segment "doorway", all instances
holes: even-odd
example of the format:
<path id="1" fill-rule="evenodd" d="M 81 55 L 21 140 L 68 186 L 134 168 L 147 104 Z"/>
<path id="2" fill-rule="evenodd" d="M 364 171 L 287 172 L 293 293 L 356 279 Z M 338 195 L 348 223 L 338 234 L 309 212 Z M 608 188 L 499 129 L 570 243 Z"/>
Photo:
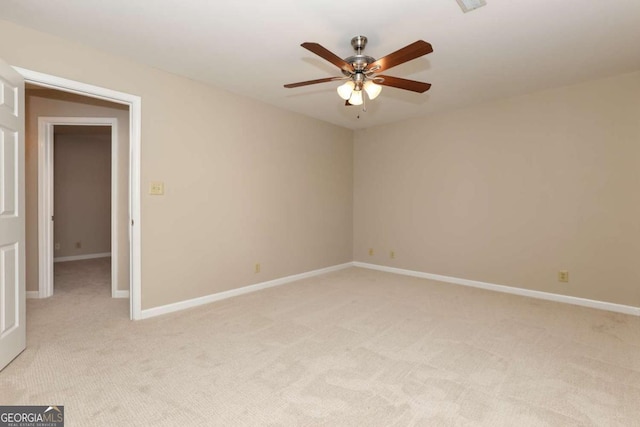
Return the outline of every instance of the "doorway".
<path id="1" fill-rule="evenodd" d="M 53 166 L 52 172 L 43 176 L 53 176 L 53 190 L 46 193 L 53 195 L 53 260 L 54 264 L 53 293 L 57 292 L 59 272 L 66 271 L 67 275 L 75 271 L 72 266 L 88 264 L 73 262 L 100 258 L 99 265 L 111 268 L 99 268 L 101 289 L 109 282 L 109 295 L 113 297 L 129 297 L 128 282 L 119 283 L 122 278 L 118 273 L 119 255 L 118 228 L 118 212 L 121 208 L 118 191 L 118 136 L 117 125 L 112 125 L 117 118 L 92 120 L 105 125 L 79 124 L 54 124 L 53 141 L 47 141 L 43 146 L 52 145 L 53 160 L 45 163 Z M 78 118 L 65 122 L 75 122 Z"/>
<path id="2" fill-rule="evenodd" d="M 129 249 L 128 270 L 127 275 L 129 279 L 129 303 L 130 319 L 141 319 L 141 282 L 140 261 L 141 257 L 140 236 L 140 138 L 141 116 L 141 98 L 137 96 L 37 72 L 25 69 L 14 67 L 23 77 L 26 83 L 70 94 L 80 95 L 89 99 L 106 101 L 126 106 L 129 123 L 129 129 L 127 133 L 129 137 L 129 148 L 119 156 L 125 156 L 124 167 L 129 171 L 123 195 L 128 193 L 128 210 L 124 219 L 120 224 L 126 228 L 125 238 L 119 241 Z M 42 297 L 39 292 L 27 291 L 29 297 Z M 42 289 L 38 283 L 37 289 Z M 119 271 L 122 271 L 122 262 Z M 52 241 L 51 250 L 54 247 Z M 40 279 L 38 272 L 38 282 Z"/>
<path id="3" fill-rule="evenodd" d="M 70 261 L 104 256 L 106 246 L 111 257 L 111 297 L 129 297 L 129 276 L 120 274 L 121 261 L 128 263 L 128 248 L 124 241 L 128 239 L 126 222 L 121 228 L 119 218 L 126 214 L 127 197 L 119 194 L 120 168 L 118 129 L 118 118 L 76 117 L 38 117 L 38 250 L 39 293 L 40 297 L 51 297 L 54 292 L 54 262 L 65 260 Z M 81 135 L 86 137 L 101 128 L 107 128 L 111 149 L 109 179 L 110 207 L 108 213 L 110 224 L 108 235 L 109 245 L 101 239 L 100 233 L 92 233 L 92 228 L 99 227 L 99 218 L 108 214 L 96 210 L 96 204 L 104 204 L 104 193 L 94 193 L 87 183 L 98 178 L 100 167 L 96 164 L 93 171 L 86 169 L 87 165 L 69 165 L 65 170 L 67 175 L 71 175 L 84 180 L 79 186 L 71 180 L 65 181 L 65 186 L 75 185 L 81 193 L 75 209 L 65 203 L 57 208 L 55 200 L 56 188 L 54 152 L 56 148 L 56 139 Z M 82 234 L 90 240 L 89 252 L 83 247 Z M 76 234 L 71 233 L 69 221 L 76 228 Z M 56 211 L 60 212 L 63 207 L 63 216 L 55 216 Z M 87 210 L 92 212 L 92 217 L 86 217 Z M 60 236 L 56 235 L 55 231 L 64 233 Z M 90 159 L 76 159 L 85 162 Z M 84 148 L 92 146 L 88 142 Z"/>

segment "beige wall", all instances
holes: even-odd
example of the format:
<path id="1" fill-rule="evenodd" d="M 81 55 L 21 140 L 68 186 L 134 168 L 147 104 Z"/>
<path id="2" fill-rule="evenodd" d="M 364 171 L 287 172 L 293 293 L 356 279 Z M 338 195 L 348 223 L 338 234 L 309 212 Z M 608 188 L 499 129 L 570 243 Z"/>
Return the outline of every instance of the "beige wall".
<path id="1" fill-rule="evenodd" d="M 56 134 L 54 140 L 54 241 L 56 246 L 54 257 L 65 257 L 82 255 L 111 253 L 111 129 L 107 127 L 107 134 L 94 134 L 90 133 L 76 134 Z M 80 248 L 75 247 L 80 242 Z"/>
<path id="2" fill-rule="evenodd" d="M 640 73 L 539 93 L 354 133 L 67 41 L 0 21 L 0 57 L 18 66 L 142 96 L 142 294 L 144 309 L 345 262 L 353 259 L 452 276 L 638 306 L 640 272 L 635 258 L 640 251 L 639 221 Z M 150 181 L 165 181 L 165 196 L 147 195 Z M 558 284 L 556 274 L 559 269 L 570 270 L 570 283 Z M 253 273 L 254 263 L 262 263 L 262 273 Z M 366 254 L 370 246 L 377 251 L 372 258 Z M 388 250 L 396 251 L 396 260 L 389 259 Z"/>
<path id="3" fill-rule="evenodd" d="M 273 107 L 124 59 L 0 20 L 0 56 L 13 65 L 141 96 L 142 100 L 141 218 L 142 252 L 141 268 L 143 308 L 149 308 L 311 270 L 351 261 L 353 232 L 352 225 L 353 133 L 347 130 Z M 150 181 L 165 181 L 165 196 L 147 195 Z M 262 263 L 262 273 L 254 274 L 255 262 Z"/>
<path id="4" fill-rule="evenodd" d="M 501 101 L 396 124 L 359 131 L 355 135 L 354 158 L 354 260 L 444 275 L 636 306 L 640 306 L 640 148 L 640 72 Z M 570 283 L 558 283 L 558 270 L 569 270 Z M 396 251 L 396 259 L 389 259 L 389 250 Z M 368 256 L 368 248 L 374 248 L 375 256 Z"/>
<path id="5" fill-rule="evenodd" d="M 26 175 L 26 291 L 38 291 L 38 144 L 38 117 L 104 117 L 117 119 L 118 127 L 118 241 L 122 243 L 117 247 L 118 271 L 117 290 L 129 290 L 128 203 L 128 182 L 129 116 L 128 107 L 108 102 L 57 91 L 36 89 L 26 91 L 26 121 L 25 125 L 26 157 L 25 165 Z M 54 257 L 59 255 L 54 251 Z"/>

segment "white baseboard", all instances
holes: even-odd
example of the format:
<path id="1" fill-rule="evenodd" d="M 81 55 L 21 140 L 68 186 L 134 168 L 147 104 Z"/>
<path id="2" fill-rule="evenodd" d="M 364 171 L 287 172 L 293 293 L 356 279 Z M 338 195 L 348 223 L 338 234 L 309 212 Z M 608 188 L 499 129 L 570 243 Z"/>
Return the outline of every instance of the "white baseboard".
<path id="1" fill-rule="evenodd" d="M 69 261 L 84 260 L 98 258 L 111 257 L 111 253 L 107 253 L 99 253 L 82 255 L 62 257 L 55 257 L 54 259 L 54 263 L 57 262 L 64 262 Z"/>
<path id="2" fill-rule="evenodd" d="M 130 296 L 130 291 L 128 290 L 116 290 L 114 295 L 111 296 L 114 298 L 129 298 Z"/>
<path id="3" fill-rule="evenodd" d="M 130 296 L 130 291 L 126 290 L 117 290 L 114 295 L 111 296 L 114 298 L 129 298 Z M 40 296 L 39 291 L 26 291 L 26 298 L 35 299 L 40 298 Z"/>
<path id="4" fill-rule="evenodd" d="M 434 274 L 396 268 L 360 262 L 353 262 L 353 266 L 392 273 L 450 283 L 500 292 L 539 299 L 570 304 L 638 316 L 640 316 L 640 307 L 636 307 L 563 295 L 495 284 Z"/>
<path id="5" fill-rule="evenodd" d="M 354 266 L 352 262 L 338 265 L 294 275 L 255 284 L 236 289 L 221 292 L 197 298 L 143 310 L 141 312 L 140 319 L 145 319 L 182 310 L 199 306 L 213 302 L 245 294 L 268 288 L 285 284 L 307 278 L 313 277 Z"/>

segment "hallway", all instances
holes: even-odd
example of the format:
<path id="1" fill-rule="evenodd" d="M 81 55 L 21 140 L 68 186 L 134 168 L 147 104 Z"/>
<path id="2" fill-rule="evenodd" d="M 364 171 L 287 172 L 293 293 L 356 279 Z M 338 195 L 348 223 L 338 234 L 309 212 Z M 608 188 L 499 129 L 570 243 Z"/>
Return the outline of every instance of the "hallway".
<path id="1" fill-rule="evenodd" d="M 111 257 L 76 261 L 54 263 L 54 294 L 51 298 L 27 300 L 27 349 L 21 357 L 25 357 L 29 352 L 32 345 L 38 347 L 59 340 L 70 341 L 83 338 L 73 335 L 83 331 L 89 326 L 97 327 L 96 321 L 104 321 L 108 319 L 129 322 L 129 299 L 111 299 L 111 285 L 110 268 Z"/>
<path id="2" fill-rule="evenodd" d="M 111 258 L 108 257 L 77 261 L 60 262 L 54 263 L 54 297 L 59 297 L 64 298 L 72 296 L 77 296 L 99 298 L 111 298 Z"/>

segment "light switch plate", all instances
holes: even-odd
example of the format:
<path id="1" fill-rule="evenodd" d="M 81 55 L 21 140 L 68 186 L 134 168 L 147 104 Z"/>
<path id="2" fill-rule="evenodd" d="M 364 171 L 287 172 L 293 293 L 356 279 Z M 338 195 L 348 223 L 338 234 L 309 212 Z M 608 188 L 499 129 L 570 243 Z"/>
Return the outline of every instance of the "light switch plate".
<path id="1" fill-rule="evenodd" d="M 149 194 L 152 195 L 164 195 L 164 183 L 162 182 L 151 182 L 149 190 Z"/>

